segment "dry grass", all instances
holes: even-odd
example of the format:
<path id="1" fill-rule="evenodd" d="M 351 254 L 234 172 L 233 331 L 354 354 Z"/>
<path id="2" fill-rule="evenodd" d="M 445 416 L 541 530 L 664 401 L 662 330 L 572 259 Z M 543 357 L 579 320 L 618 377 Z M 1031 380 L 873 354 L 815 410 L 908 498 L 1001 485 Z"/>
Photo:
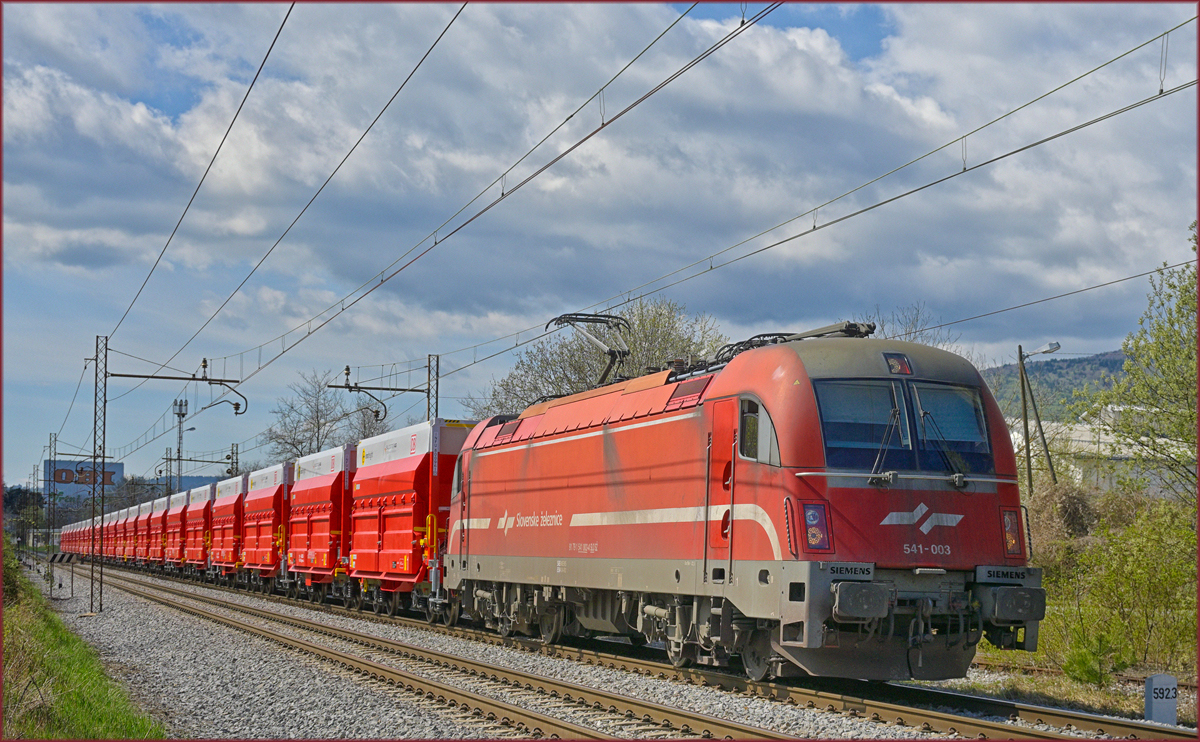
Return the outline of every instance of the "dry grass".
<path id="1" fill-rule="evenodd" d="M 1058 707 L 1136 719 L 1143 718 L 1144 702 L 1144 685 L 1115 681 L 1103 687 L 1080 683 L 1065 676 L 1055 675 L 972 669 L 965 679 L 945 681 L 928 684 L 959 691 L 1033 704 Z M 1197 717 L 1196 692 L 1181 688 L 1178 709 L 1178 723 L 1195 727 Z"/>

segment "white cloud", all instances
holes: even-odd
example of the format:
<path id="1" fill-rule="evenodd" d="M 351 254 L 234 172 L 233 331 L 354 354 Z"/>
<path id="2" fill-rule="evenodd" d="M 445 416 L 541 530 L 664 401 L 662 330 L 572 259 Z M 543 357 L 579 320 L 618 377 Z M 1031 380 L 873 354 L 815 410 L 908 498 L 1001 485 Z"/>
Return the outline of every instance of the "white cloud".
<path id="1" fill-rule="evenodd" d="M 817 206 L 947 142 L 1143 41 L 1189 15 L 1186 7 L 1167 5 L 990 5 L 885 6 L 889 34 L 877 56 L 852 61 L 847 41 L 821 28 L 755 27 L 679 78 L 252 380 L 259 400 L 276 397 L 299 369 L 389 362 L 485 341 L 630 289 Z M 5 6 L 5 356 L 32 356 L 49 333 L 67 345 L 87 346 L 123 313 L 200 179 L 286 9 L 283 5 L 166 5 L 162 6 Z M 1184 231 L 1195 215 L 1195 92 L 1189 90 L 680 285 L 668 295 L 717 316 L 732 336 L 819 326 L 860 312 L 923 301 L 950 320 L 1125 275 L 1189 256 Z M 342 170 L 239 294 L 181 358 L 238 354 L 304 323 L 421 241 L 593 93 L 676 17 L 664 5 L 470 5 Z M 148 358 L 166 358 L 207 318 L 277 240 L 457 10 L 456 5 L 298 5 L 171 248 L 114 340 Z M 1157 91 L 1159 47 L 1153 46 L 966 139 L 966 160 L 971 166 Z M 1137 319 L 1145 286 L 1127 286 L 1036 316 L 1026 312 L 962 326 L 965 343 L 992 350 L 1052 329 L 1109 350 Z M 741 21 L 732 5 L 721 21 L 685 19 L 604 92 L 606 121 Z M 962 169 L 962 146 L 957 144 L 819 211 L 820 224 Z M 601 104 L 594 100 L 505 180 L 508 189 L 601 122 Z M 1196 77 L 1194 28 L 1172 35 L 1167 86 Z M 507 362 L 502 358 L 452 377 L 460 391 L 475 390 Z M 10 400 L 39 378 L 11 362 L 4 370 Z M 807 217 L 726 257 L 810 227 Z M 495 189 L 440 231 L 441 238 L 499 193 Z M 27 415 L 56 430 L 63 409 Z M 78 364 L 49 372 L 73 389 Z M 237 357 L 240 368 L 258 367 L 257 352 Z"/>

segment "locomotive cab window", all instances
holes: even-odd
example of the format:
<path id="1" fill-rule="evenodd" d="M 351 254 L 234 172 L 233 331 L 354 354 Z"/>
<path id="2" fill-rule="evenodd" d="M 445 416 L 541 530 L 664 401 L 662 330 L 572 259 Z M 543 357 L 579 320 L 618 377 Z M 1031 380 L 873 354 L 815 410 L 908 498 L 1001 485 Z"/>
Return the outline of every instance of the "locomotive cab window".
<path id="1" fill-rule="evenodd" d="M 457 458 L 452 480 L 451 491 L 451 500 L 456 501 L 460 496 L 463 485 L 463 473 L 464 453 L 460 453 Z"/>
<path id="2" fill-rule="evenodd" d="M 922 469 L 963 473 L 994 473 L 994 459 L 991 453 L 987 433 L 987 426 L 981 398 L 977 389 L 953 385 L 922 382 L 912 382 L 911 386 L 917 418 L 917 431 Z"/>
<path id="3" fill-rule="evenodd" d="M 814 381 L 824 440 L 827 466 L 870 470 L 879 462 L 880 470 L 911 470 L 916 468 L 902 381 L 855 379 Z"/>
<path id="4" fill-rule="evenodd" d="M 765 408 L 753 400 L 743 399 L 740 404 L 739 453 L 744 458 L 775 466 L 780 466 L 780 458 L 778 441 L 772 422 Z"/>

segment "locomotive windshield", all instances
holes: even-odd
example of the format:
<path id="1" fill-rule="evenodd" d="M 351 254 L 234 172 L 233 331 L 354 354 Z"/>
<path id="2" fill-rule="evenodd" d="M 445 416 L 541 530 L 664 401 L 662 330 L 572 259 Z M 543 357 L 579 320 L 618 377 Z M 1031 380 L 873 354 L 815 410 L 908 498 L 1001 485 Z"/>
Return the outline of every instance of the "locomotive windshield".
<path id="1" fill-rule="evenodd" d="M 918 470 L 945 473 L 994 473 L 994 464 L 988 441 L 982 401 L 976 388 L 920 381 L 855 379 L 851 380 L 815 380 L 814 387 L 821 417 L 827 467 L 874 470 Z"/>

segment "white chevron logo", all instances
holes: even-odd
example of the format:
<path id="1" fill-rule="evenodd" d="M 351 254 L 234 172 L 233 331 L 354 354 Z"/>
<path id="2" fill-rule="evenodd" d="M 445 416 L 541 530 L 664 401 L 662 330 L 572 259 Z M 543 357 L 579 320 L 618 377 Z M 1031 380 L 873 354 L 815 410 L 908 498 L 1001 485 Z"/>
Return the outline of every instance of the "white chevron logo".
<path id="1" fill-rule="evenodd" d="M 879 525 L 914 525 L 928 512 L 928 507 L 922 502 L 913 512 L 891 512 L 881 521 Z M 956 514 L 932 513 L 919 528 L 922 533 L 927 534 L 936 526 L 943 526 L 952 527 L 957 525 L 964 516 Z"/>

